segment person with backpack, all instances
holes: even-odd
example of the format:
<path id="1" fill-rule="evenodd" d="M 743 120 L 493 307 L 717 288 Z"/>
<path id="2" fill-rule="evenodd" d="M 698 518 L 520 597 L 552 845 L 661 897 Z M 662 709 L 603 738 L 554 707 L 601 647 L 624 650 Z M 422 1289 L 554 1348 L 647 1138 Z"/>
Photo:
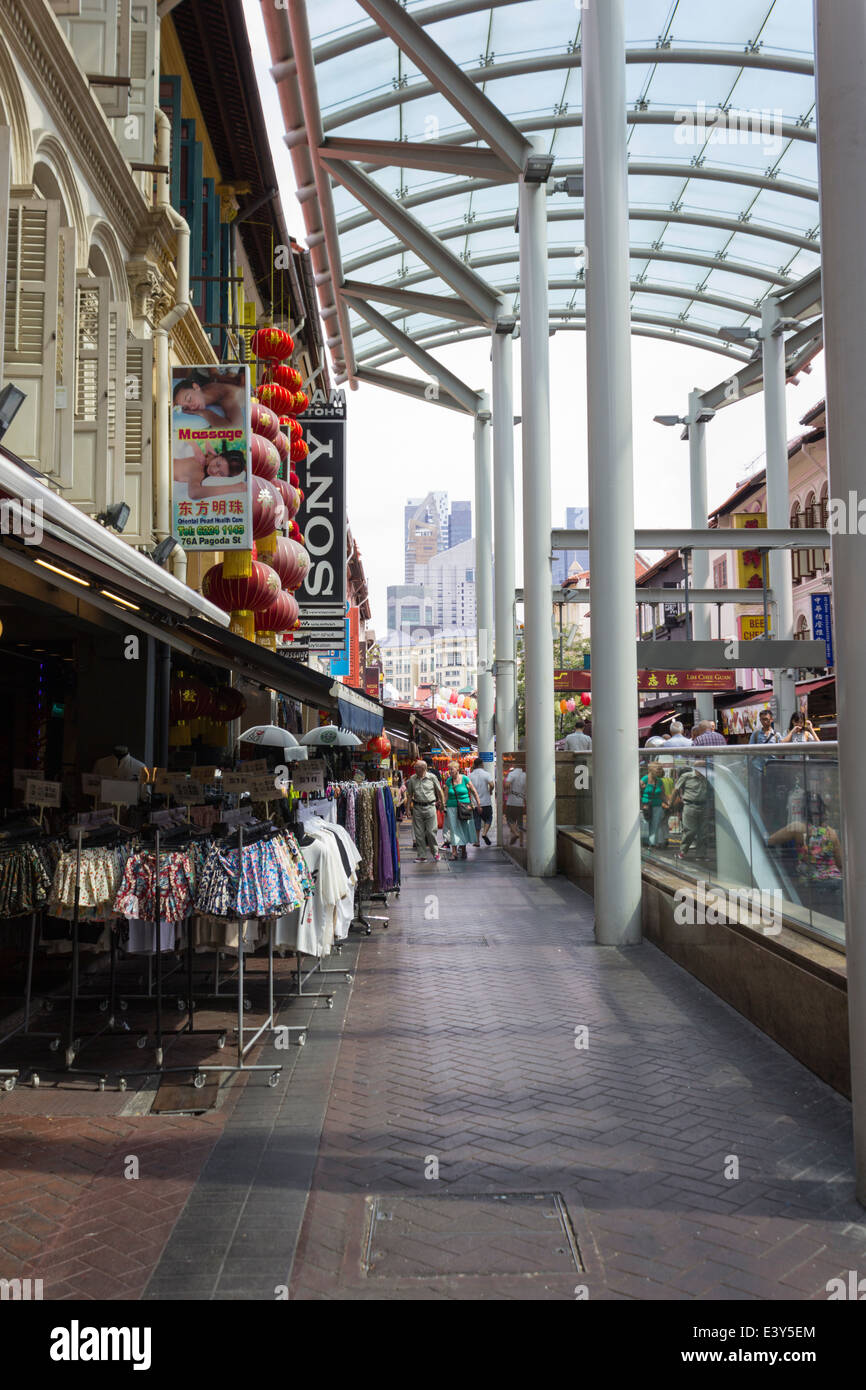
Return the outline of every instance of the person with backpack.
<path id="1" fill-rule="evenodd" d="M 451 760 L 444 786 L 446 795 L 445 814 L 451 850 L 451 859 L 467 859 L 467 845 L 474 842 L 475 836 L 474 805 L 480 810 L 480 802 L 477 791 L 470 780 L 461 772 L 458 760 Z"/>

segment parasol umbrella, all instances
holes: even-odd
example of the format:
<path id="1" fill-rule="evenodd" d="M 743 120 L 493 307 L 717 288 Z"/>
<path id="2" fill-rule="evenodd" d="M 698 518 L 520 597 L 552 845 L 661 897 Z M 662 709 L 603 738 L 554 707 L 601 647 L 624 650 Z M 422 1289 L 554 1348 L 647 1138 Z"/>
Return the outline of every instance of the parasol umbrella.
<path id="1" fill-rule="evenodd" d="M 334 725 L 327 725 L 310 730 L 300 738 L 300 743 L 307 746 L 322 747 L 358 747 L 363 746 L 361 740 L 353 734 Z"/>
<path id="2" fill-rule="evenodd" d="M 252 727 L 241 734 L 238 741 L 259 746 L 277 748 L 281 751 L 281 755 L 288 760 L 305 760 L 308 756 L 306 749 L 300 747 L 298 741 L 290 732 L 273 725 L 259 725 Z"/>

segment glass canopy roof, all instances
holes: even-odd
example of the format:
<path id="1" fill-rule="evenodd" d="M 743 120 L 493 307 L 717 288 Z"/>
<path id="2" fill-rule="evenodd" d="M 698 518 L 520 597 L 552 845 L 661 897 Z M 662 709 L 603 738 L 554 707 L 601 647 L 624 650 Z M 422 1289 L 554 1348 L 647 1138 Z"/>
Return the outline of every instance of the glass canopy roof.
<path id="1" fill-rule="evenodd" d="M 718 337 L 720 326 L 756 325 L 764 296 L 799 281 L 819 266 L 817 172 L 811 0 L 729 0 L 721 7 L 700 0 L 626 0 L 629 181 L 633 332 L 705 346 L 741 362 L 749 352 Z M 525 135 L 541 136 L 554 162 L 551 188 L 583 170 L 580 0 L 408 1 L 404 8 Z M 316 0 L 307 6 L 325 139 L 426 142 L 485 148 L 463 117 L 389 37 L 384 37 L 356 0 Z M 519 316 L 517 182 L 358 162 L 369 178 L 506 298 L 506 308 Z M 454 293 L 415 252 L 334 180 L 333 197 L 344 279 L 450 297 Z M 561 188 L 548 196 L 550 311 L 553 326 L 581 328 L 584 319 L 583 202 L 579 183 L 574 197 Z M 418 343 L 431 348 L 484 330 L 441 315 L 380 304 L 380 312 Z M 404 355 L 349 305 L 355 364 L 380 367 Z"/>

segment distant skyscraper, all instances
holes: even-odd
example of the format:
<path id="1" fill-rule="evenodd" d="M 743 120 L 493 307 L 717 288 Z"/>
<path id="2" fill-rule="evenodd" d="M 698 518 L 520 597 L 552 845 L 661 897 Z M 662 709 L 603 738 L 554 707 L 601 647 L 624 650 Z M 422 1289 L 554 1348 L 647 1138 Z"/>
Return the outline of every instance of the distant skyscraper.
<path id="1" fill-rule="evenodd" d="M 468 501 L 456 501 L 451 504 L 449 530 L 449 543 L 448 548 L 452 549 L 472 537 L 472 504 Z"/>
<path id="2" fill-rule="evenodd" d="M 429 492 L 424 499 L 409 499 L 404 508 L 404 578 L 406 583 L 412 583 L 415 579 L 416 566 L 425 563 L 441 551 L 448 548 L 449 519 L 447 492 Z"/>
<path id="3" fill-rule="evenodd" d="M 582 570 L 589 568 L 589 550 L 554 552 L 552 572 L 553 584 L 560 587 L 568 577 L 572 565 L 576 562 Z M 589 515 L 588 508 L 567 507 L 566 512 L 566 520 L 565 524 L 567 529 L 588 529 L 589 523 Z"/>

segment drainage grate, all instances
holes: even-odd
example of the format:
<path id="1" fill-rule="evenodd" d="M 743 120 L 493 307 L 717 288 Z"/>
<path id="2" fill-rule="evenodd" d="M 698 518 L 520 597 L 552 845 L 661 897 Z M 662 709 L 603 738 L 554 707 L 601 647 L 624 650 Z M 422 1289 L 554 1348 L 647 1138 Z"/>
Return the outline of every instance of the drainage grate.
<path id="1" fill-rule="evenodd" d="M 584 1273 L 579 1247 L 565 1203 L 559 1193 L 517 1193 L 455 1196 L 447 1194 L 410 1197 L 368 1197 L 363 1269 L 368 1278 L 445 1278 L 455 1276 L 562 1274 Z"/>
<path id="2" fill-rule="evenodd" d="M 403 940 L 408 945 L 462 947 L 490 947 L 491 940 L 484 936 L 454 937 L 444 937 L 433 934 L 427 935 L 409 934 Z"/>

